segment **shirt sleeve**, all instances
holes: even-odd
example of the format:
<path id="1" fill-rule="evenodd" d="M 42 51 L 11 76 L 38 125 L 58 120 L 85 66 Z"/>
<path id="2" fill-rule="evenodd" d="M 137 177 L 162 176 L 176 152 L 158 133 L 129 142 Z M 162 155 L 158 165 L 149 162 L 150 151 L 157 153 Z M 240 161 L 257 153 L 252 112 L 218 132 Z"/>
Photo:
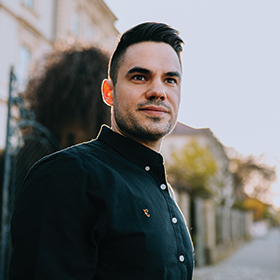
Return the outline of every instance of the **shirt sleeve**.
<path id="1" fill-rule="evenodd" d="M 42 161 L 31 170 L 25 182 L 14 212 L 11 226 L 13 249 L 10 267 L 10 280 L 28 279 L 32 280 L 59 279 L 68 280 L 93 279 L 96 272 L 98 253 L 98 245 L 106 231 L 106 219 L 104 201 L 102 195 L 95 184 L 94 177 L 77 158 L 59 154 L 48 158 Z"/>

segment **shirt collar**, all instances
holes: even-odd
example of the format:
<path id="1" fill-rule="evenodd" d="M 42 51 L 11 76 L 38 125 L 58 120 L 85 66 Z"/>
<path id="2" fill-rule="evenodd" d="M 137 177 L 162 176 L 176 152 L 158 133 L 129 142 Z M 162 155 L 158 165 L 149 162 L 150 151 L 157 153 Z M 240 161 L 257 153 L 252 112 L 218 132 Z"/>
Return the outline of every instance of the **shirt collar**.
<path id="1" fill-rule="evenodd" d="M 162 155 L 147 147 L 129 138 L 125 137 L 120 134 L 113 131 L 107 126 L 103 125 L 97 139 L 103 142 L 110 146 L 128 160 L 143 169 L 149 168 L 153 168 L 157 164 L 163 164 L 163 159 Z"/>

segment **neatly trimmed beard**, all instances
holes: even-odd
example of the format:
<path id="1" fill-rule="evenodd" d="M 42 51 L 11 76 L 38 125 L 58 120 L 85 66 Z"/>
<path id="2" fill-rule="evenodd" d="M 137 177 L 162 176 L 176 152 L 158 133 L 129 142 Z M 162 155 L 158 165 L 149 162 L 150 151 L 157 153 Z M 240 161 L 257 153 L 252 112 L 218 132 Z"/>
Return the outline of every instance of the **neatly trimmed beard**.
<path id="1" fill-rule="evenodd" d="M 119 128 L 124 134 L 129 135 L 137 139 L 145 139 L 151 141 L 156 141 L 162 138 L 170 132 L 173 128 L 176 122 L 172 117 L 164 127 L 162 127 L 161 123 L 162 118 L 158 117 L 146 116 L 152 121 L 152 125 L 145 125 L 140 122 L 136 117 L 128 112 L 122 110 L 118 105 L 115 98 L 114 115 L 115 121 Z M 149 105 L 159 105 L 163 106 L 162 101 L 157 102 L 152 100 L 144 103 L 138 103 L 138 107 Z"/>

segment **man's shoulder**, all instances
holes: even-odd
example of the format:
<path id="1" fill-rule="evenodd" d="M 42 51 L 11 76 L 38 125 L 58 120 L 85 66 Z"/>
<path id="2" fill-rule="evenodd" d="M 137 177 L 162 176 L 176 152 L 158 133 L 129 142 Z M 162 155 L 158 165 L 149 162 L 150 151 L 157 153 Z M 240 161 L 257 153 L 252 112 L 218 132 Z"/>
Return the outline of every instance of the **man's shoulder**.
<path id="1" fill-rule="evenodd" d="M 78 158 L 90 156 L 97 156 L 101 154 L 105 151 L 105 147 L 103 143 L 97 139 L 96 139 L 94 140 L 93 140 L 75 145 L 57 152 L 57 154 L 63 156 L 73 158 Z"/>
<path id="2" fill-rule="evenodd" d="M 58 151 L 44 157 L 37 162 L 36 163 L 33 168 L 34 169 L 40 168 L 42 166 L 52 165 L 57 163 L 65 165 L 72 165 L 73 167 L 79 165 L 84 165 L 88 162 L 94 163 L 94 159 L 101 159 L 104 154 L 105 149 L 104 145 L 101 141 L 95 140 L 91 140 L 93 141 L 86 142 L 69 147 Z"/>

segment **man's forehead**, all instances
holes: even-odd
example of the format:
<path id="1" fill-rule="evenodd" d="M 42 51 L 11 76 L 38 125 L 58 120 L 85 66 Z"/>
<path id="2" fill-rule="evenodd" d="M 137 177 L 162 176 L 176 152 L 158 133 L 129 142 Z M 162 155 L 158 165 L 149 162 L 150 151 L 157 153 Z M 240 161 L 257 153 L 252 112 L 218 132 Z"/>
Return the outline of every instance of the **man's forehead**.
<path id="1" fill-rule="evenodd" d="M 167 43 L 163 42 L 149 41 L 143 41 L 145 42 L 141 42 L 135 43 L 131 45 L 125 50 L 124 55 L 132 53 L 136 55 L 137 55 L 138 52 L 147 52 L 145 51 L 150 50 L 154 49 L 158 52 L 168 51 L 171 53 L 172 53 L 178 57 L 178 56 L 176 52 L 172 47 L 172 46 Z"/>
<path id="2" fill-rule="evenodd" d="M 124 63 L 128 68 L 139 67 L 148 69 L 152 71 L 152 67 L 160 66 L 167 71 L 178 71 L 178 67 L 181 71 L 181 65 L 180 60 L 177 54 L 173 48 L 169 44 L 162 42 L 157 42 L 150 41 L 144 42 L 136 43 L 128 47 L 125 52 L 120 62 L 120 66 Z M 170 70 L 170 67 L 175 68 Z"/>

